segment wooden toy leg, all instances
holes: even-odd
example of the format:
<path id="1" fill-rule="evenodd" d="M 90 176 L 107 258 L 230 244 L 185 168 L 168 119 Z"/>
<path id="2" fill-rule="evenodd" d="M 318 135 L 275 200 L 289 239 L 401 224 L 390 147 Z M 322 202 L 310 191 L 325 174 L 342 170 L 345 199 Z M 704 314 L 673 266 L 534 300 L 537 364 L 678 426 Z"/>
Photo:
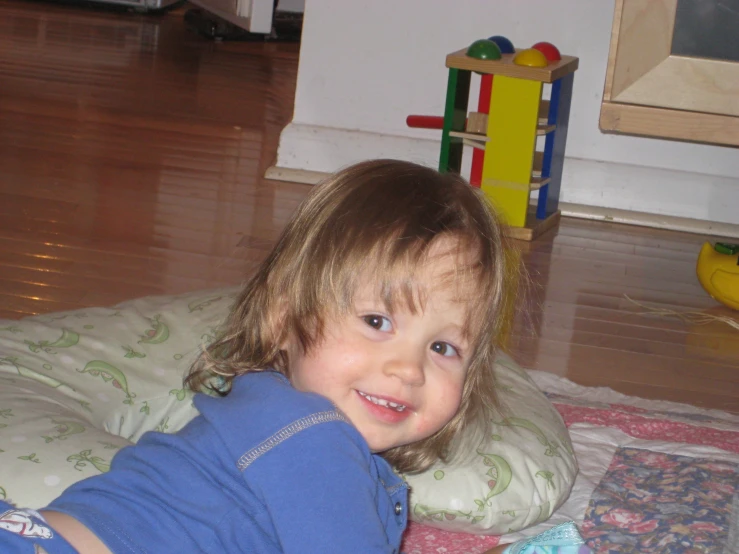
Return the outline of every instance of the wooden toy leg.
<path id="1" fill-rule="evenodd" d="M 461 138 L 449 136 L 450 131 L 464 131 L 466 121 L 471 72 L 450 67 L 449 72 L 441 146 L 439 162 L 439 171 L 460 173 L 463 150 L 463 143 Z"/>
<path id="2" fill-rule="evenodd" d="M 557 212 L 558 208 L 567 135 L 574 78 L 574 72 L 554 82 L 552 87 L 548 119 L 548 123 L 557 125 L 555 131 L 547 135 L 542 166 L 542 178 L 549 177 L 549 182 L 540 189 L 537 205 L 536 218 L 542 220 Z"/>

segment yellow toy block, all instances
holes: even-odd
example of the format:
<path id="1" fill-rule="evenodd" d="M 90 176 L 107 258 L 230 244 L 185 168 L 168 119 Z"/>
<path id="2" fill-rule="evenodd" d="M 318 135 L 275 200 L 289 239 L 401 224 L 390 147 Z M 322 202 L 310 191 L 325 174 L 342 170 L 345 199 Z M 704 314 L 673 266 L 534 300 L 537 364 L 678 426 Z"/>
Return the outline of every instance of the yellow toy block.
<path id="1" fill-rule="evenodd" d="M 527 184 L 488 178 L 482 178 L 481 189 L 496 208 L 499 216 L 504 224 L 513 227 L 524 227 L 526 222 L 530 191 Z"/>
<path id="2" fill-rule="evenodd" d="M 537 134 L 539 105 L 541 101 L 542 82 L 503 76 L 496 76 L 492 91 L 487 132 L 488 141 L 485 146 L 485 154 L 482 175 L 482 188 L 497 207 L 501 216 L 508 225 L 522 227 L 526 225 L 526 217 L 531 189 L 532 173 Z"/>
<path id="3" fill-rule="evenodd" d="M 541 82 L 502 76 L 496 76 L 491 98 L 491 104 L 487 131 L 488 141 L 483 169 L 483 177 L 526 183 L 530 182 L 538 125 L 538 112 L 541 99 L 542 86 Z"/>

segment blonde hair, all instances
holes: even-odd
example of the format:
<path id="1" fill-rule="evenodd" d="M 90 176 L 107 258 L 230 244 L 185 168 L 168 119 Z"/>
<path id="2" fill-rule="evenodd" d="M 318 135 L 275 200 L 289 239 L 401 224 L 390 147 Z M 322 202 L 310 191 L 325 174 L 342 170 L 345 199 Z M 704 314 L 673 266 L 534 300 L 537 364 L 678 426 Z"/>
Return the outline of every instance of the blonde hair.
<path id="1" fill-rule="evenodd" d="M 413 163 L 391 160 L 362 162 L 337 173 L 315 188 L 285 228 L 274 248 L 242 290 L 218 339 L 204 350 L 186 378 L 186 385 L 195 390 L 207 389 L 227 395 L 234 377 L 271 367 L 290 377 L 289 362 L 281 346 L 289 335 L 297 338 L 305 352 L 320 344 L 327 316 L 349 312 L 360 274 L 376 277 L 384 300 L 389 307 L 402 300 L 413 310 L 412 272 L 423 263 L 430 246 L 438 239 L 450 236 L 473 263 L 457 272 L 473 277 L 475 296 L 470 303 L 466 332 L 470 338 L 471 354 L 460 409 L 448 424 L 429 438 L 383 452 L 383 456 L 401 472 L 418 472 L 449 456 L 452 440 L 464 429 L 466 434 L 486 430 L 497 403 L 493 365 L 510 296 L 505 286 L 507 272 L 499 224 L 483 194 L 455 174 L 444 174 Z"/>

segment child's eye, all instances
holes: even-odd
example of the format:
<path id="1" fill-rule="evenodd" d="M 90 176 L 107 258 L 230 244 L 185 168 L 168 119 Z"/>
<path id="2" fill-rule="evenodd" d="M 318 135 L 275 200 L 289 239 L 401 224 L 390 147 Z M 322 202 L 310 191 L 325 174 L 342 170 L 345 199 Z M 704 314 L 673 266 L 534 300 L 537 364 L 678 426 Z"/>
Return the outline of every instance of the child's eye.
<path id="1" fill-rule="evenodd" d="M 392 330 L 392 324 L 388 318 L 380 315 L 372 314 L 361 317 L 365 323 L 374 329 L 379 331 L 388 332 Z"/>
<path id="2" fill-rule="evenodd" d="M 438 341 L 431 344 L 431 350 L 443 356 L 449 357 L 460 356 L 459 351 L 455 347 L 450 344 L 445 342 Z"/>

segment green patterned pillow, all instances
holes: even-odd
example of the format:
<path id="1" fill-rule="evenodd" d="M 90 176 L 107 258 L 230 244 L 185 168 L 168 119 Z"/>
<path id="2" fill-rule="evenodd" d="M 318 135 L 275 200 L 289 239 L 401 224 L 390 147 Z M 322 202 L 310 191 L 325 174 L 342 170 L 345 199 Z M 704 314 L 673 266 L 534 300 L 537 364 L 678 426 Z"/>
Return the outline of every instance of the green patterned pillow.
<path id="1" fill-rule="evenodd" d="M 152 297 L 126 302 L 112 308 L 96 308 L 31 317 L 16 321 L 0 321 L 0 497 L 31 508 L 44 506 L 72 483 L 107 469 L 115 452 L 150 430 L 177 431 L 196 414 L 190 393 L 182 389 L 182 378 L 202 345 L 213 340 L 218 325 L 225 317 L 238 290 L 234 288 L 164 297 Z M 509 411 L 494 424 L 494 433 L 469 460 L 449 466 L 441 464 L 422 474 L 405 476 L 411 486 L 412 519 L 438 528 L 475 533 L 502 533 L 521 529 L 546 518 L 567 498 L 577 469 L 567 431 L 558 413 L 522 370 L 504 356 L 497 365 L 502 400 Z"/>
<path id="2" fill-rule="evenodd" d="M 182 379 L 202 344 L 213 340 L 217 327 L 226 315 L 237 289 L 224 289 L 176 296 L 147 298 L 126 302 L 112 308 L 95 308 L 31 317 L 16 321 L 0 320 L 0 468 L 0 496 L 27 507 L 38 507 L 47 503 L 72 483 L 107 468 L 116 449 L 136 441 L 147 430 L 176 431 L 195 415 L 191 393 L 182 389 Z"/>
<path id="3" fill-rule="evenodd" d="M 89 413 L 84 413 L 80 406 L 71 405 L 64 393 L 34 379 L 0 373 L 0 462 L 2 466 L 0 473 L 0 497 L 23 506 L 41 507 L 57 496 L 69 485 L 83 478 L 108 470 L 112 457 L 118 449 L 131 443 L 124 438 L 95 427 L 89 420 Z"/>

